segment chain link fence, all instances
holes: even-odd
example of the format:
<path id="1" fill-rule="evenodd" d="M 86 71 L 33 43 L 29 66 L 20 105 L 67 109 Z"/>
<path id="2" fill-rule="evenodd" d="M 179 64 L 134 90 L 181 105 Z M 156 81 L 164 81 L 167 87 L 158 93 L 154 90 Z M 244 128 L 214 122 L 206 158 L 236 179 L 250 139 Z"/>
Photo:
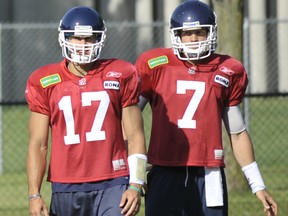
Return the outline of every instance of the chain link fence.
<path id="1" fill-rule="evenodd" d="M 0 79 L 1 83 L 0 94 L 0 174 L 0 216 L 7 216 L 28 215 L 26 167 L 26 155 L 28 140 L 28 122 L 29 114 L 24 95 L 26 81 L 30 73 L 42 65 L 62 60 L 61 51 L 57 39 L 57 31 L 58 23 L 37 23 L 35 24 L 0 24 Z M 278 202 L 280 210 L 280 216 L 288 215 L 288 135 L 287 131 L 288 125 L 288 93 L 277 94 L 277 84 L 272 75 L 268 77 L 270 91 L 259 94 L 247 93 L 244 102 L 244 109 L 248 127 L 255 146 L 256 157 L 268 188 Z M 150 48 L 164 46 L 164 34 L 168 29 L 168 25 L 162 22 L 150 24 L 128 23 L 107 23 L 108 30 L 106 43 L 102 53 L 102 58 L 117 57 L 134 63 L 140 53 Z M 262 205 L 252 194 L 248 188 L 241 190 L 229 192 L 229 215 L 235 216 L 244 215 L 250 216 L 262 215 Z M 268 37 L 269 53 L 277 53 L 277 46 L 271 46 L 275 41 L 275 31 L 270 31 Z M 150 110 L 146 108 L 143 113 L 147 138 L 149 141 L 150 119 L 149 115 Z M 48 203 L 50 195 L 50 183 L 43 183 L 42 193 Z M 273 62 L 277 62 L 279 56 L 270 54 L 269 59 L 272 68 Z M 228 179 L 228 185 L 236 184 L 239 179 Z M 266 25 L 272 26 L 278 23 L 262 23 Z M 277 75 L 277 67 L 273 67 L 273 73 Z M 254 63 L 250 61 L 247 65 L 249 74 L 250 65 Z M 257 40 L 256 34 L 253 40 Z M 139 215 L 143 215 L 143 209 Z"/>

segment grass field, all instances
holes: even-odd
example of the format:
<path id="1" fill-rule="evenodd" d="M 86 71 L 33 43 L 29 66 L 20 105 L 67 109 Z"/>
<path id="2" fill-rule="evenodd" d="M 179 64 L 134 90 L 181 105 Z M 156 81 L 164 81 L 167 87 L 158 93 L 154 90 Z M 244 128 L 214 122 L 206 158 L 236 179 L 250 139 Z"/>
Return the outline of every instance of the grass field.
<path id="1" fill-rule="evenodd" d="M 254 142 L 257 160 L 265 180 L 266 185 L 277 201 L 279 206 L 279 216 L 288 216 L 288 135 L 287 131 L 288 125 L 288 102 L 287 98 L 256 98 L 250 100 L 250 130 L 252 138 Z M 25 171 L 26 164 L 26 154 L 28 139 L 28 114 L 26 106 L 4 106 L 2 109 L 3 116 L 2 121 L 2 135 L 3 173 L 0 177 L 0 212 L 0 216 L 21 216 L 28 215 L 27 188 L 27 183 Z M 230 191 L 229 196 L 229 216 L 256 216 L 264 215 L 261 203 L 254 196 L 246 187 L 240 191 Z M 147 108 L 144 112 L 145 128 L 147 139 L 149 141 L 150 119 L 147 114 L 151 111 Z M 42 194 L 45 198 L 46 202 L 49 202 L 50 196 L 50 184 L 45 182 L 42 188 Z M 144 215 L 144 206 L 138 216 Z M 239 179 L 233 179 L 236 183 Z"/>

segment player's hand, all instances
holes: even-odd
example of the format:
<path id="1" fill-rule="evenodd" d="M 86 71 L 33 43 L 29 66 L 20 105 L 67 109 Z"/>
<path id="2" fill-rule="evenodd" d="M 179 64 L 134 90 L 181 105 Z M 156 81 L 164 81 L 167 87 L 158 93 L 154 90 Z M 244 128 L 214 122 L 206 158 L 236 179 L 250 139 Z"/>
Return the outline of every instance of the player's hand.
<path id="1" fill-rule="evenodd" d="M 122 209 L 121 213 L 126 216 L 132 216 L 136 215 L 139 211 L 141 206 L 141 193 L 133 189 L 129 188 L 123 193 L 123 194 L 119 205 Z M 139 185 L 135 184 L 132 185 L 139 188 Z"/>
<path id="2" fill-rule="evenodd" d="M 276 216 L 277 214 L 278 208 L 277 210 L 277 205 L 276 203 L 268 192 L 269 191 L 263 190 L 259 190 L 261 191 L 257 191 L 255 195 L 256 195 L 258 199 L 262 202 L 264 208 L 264 212 L 267 213 L 267 216 Z"/>
<path id="3" fill-rule="evenodd" d="M 49 214 L 48 209 L 46 204 L 42 198 L 36 198 L 38 199 L 34 199 L 30 201 L 29 202 L 29 208 L 30 216 L 42 216 L 42 211 L 44 215 L 45 216 L 49 216 Z"/>

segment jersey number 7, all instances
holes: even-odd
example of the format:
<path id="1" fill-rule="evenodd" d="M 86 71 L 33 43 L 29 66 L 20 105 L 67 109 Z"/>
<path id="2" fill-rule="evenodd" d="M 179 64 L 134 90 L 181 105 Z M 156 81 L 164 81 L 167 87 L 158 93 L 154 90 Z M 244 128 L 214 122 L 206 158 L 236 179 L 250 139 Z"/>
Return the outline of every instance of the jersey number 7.
<path id="1" fill-rule="evenodd" d="M 178 119 L 178 127 L 181 128 L 185 128 L 196 129 L 196 120 L 193 120 L 193 117 L 205 92 L 205 82 L 195 81 L 194 81 L 177 80 L 177 94 L 186 94 L 187 89 L 188 90 L 195 90 L 195 92 L 192 97 L 186 109 L 182 118 L 183 119 Z"/>

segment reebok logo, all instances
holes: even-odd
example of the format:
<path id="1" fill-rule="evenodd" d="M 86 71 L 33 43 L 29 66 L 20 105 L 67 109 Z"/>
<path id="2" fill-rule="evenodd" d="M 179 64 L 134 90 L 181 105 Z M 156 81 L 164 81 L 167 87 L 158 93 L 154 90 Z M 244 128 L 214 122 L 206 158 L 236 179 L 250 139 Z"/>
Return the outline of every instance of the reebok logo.
<path id="1" fill-rule="evenodd" d="M 233 75 L 234 73 L 234 71 L 229 68 L 225 67 L 226 66 L 221 66 L 219 69 L 220 71 L 228 75 Z"/>
<path id="2" fill-rule="evenodd" d="M 113 71 L 109 71 L 106 75 L 106 77 L 111 77 L 120 78 L 122 75 L 122 73 Z"/>

